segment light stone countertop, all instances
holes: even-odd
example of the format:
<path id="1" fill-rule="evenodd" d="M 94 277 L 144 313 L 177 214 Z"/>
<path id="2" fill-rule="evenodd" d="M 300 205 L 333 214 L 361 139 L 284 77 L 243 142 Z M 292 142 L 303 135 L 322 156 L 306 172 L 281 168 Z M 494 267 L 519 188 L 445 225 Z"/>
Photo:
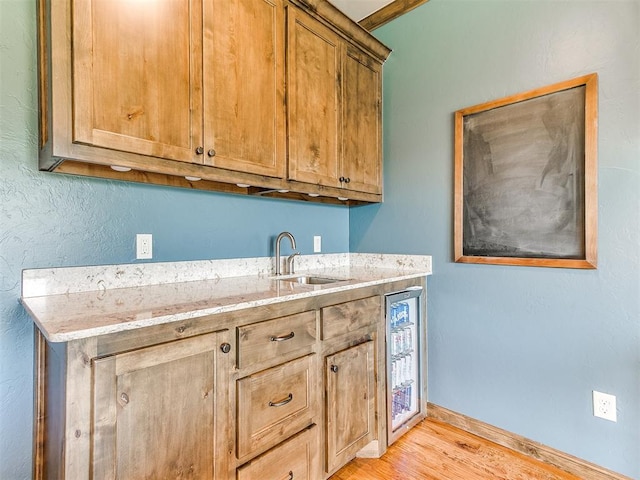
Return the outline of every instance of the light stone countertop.
<path id="1" fill-rule="evenodd" d="M 272 277 L 273 258 L 267 257 L 186 262 L 154 263 L 24 270 L 21 302 L 49 342 L 63 342 L 249 308 L 424 276 L 431 274 L 431 256 L 368 254 L 331 254 L 302 256 L 296 259 L 296 276 L 307 274 L 342 279 L 335 283 L 319 285 L 302 285 L 295 283 L 278 281 Z"/>

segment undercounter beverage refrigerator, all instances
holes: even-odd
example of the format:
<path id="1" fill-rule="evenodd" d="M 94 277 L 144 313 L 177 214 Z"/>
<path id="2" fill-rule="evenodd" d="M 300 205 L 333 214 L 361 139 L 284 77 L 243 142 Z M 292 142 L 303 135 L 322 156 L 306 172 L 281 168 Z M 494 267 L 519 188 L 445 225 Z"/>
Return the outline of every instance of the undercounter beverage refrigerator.
<path id="1" fill-rule="evenodd" d="M 390 445 L 413 426 L 426 416 L 426 372 L 422 369 L 426 362 L 426 324 L 423 320 L 423 288 L 418 286 L 386 296 L 386 317 L 387 375 L 388 444 Z"/>

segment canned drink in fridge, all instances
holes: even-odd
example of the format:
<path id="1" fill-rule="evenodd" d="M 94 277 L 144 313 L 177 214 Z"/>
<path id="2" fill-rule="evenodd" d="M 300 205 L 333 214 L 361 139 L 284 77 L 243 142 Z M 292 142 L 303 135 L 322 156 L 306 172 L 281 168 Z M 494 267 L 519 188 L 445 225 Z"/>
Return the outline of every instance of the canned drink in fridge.
<path id="1" fill-rule="evenodd" d="M 413 345 L 412 330 L 411 326 L 405 328 L 404 341 L 405 339 L 405 351 L 410 353 L 413 349 Z"/>
<path id="2" fill-rule="evenodd" d="M 395 328 L 395 325 L 397 321 L 397 307 L 395 303 L 390 304 L 390 313 L 389 311 L 390 316 L 389 321 L 391 329 Z"/>
<path id="3" fill-rule="evenodd" d="M 395 355 L 399 355 L 402 354 L 403 350 L 403 345 L 402 330 L 399 330 L 395 332 L 394 341 L 394 347 Z"/>
<path id="4" fill-rule="evenodd" d="M 391 364 L 391 384 L 392 388 L 395 388 L 397 384 L 397 367 L 396 362 L 394 359 Z"/>
<path id="5" fill-rule="evenodd" d="M 397 326 L 399 326 L 404 323 L 408 322 L 409 318 L 409 307 L 408 303 L 404 302 L 399 302 L 398 305 L 398 311 L 396 316 L 397 318 Z"/>

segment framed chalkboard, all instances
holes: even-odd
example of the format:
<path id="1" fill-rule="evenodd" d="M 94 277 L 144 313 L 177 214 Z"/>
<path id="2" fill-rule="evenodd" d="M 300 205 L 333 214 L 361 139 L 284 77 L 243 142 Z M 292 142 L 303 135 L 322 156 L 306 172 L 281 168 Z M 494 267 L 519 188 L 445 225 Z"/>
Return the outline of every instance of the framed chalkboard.
<path id="1" fill-rule="evenodd" d="M 455 113 L 454 253 L 456 262 L 594 269 L 597 261 L 597 73 L 460 110 Z"/>

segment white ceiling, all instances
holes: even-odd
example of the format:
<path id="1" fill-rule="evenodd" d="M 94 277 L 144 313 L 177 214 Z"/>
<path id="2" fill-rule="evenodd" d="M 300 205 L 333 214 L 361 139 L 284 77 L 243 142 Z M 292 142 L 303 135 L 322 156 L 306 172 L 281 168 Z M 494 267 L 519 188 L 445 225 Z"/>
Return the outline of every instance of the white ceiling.
<path id="1" fill-rule="evenodd" d="M 358 22 L 381 8 L 392 2 L 394 0 L 328 0 L 341 10 L 348 16 L 355 21 Z"/>

